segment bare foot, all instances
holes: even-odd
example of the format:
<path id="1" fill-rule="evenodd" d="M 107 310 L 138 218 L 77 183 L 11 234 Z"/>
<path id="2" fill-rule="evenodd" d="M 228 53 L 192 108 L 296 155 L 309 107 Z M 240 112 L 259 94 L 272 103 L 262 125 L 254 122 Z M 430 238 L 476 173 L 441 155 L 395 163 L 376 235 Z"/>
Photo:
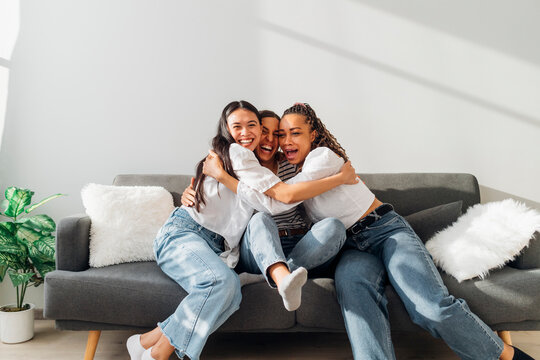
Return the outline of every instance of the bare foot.
<path id="1" fill-rule="evenodd" d="M 162 334 L 157 343 L 149 349 L 150 351 L 151 358 L 157 360 L 168 360 L 170 356 L 174 351 L 175 349 L 170 343 L 168 339 Z M 144 355 L 143 358 L 144 360 Z"/>
<path id="2" fill-rule="evenodd" d="M 140 338 L 140 342 L 144 349 L 147 349 L 151 347 L 158 342 L 162 335 L 161 328 L 157 327 L 152 330 L 152 331 L 142 334 Z"/>

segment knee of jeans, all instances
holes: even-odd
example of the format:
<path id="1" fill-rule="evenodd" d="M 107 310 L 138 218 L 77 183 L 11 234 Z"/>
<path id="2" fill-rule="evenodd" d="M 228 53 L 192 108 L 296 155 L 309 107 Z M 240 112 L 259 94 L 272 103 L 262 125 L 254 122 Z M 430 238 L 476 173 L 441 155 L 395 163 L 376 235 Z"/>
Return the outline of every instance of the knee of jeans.
<path id="1" fill-rule="evenodd" d="M 249 222 L 249 224 L 258 223 L 262 223 L 267 224 L 268 222 L 272 222 L 274 221 L 272 217 L 268 214 L 264 212 L 258 212 L 254 214 L 253 214 Z"/>
<path id="2" fill-rule="evenodd" d="M 227 299 L 232 300 L 236 299 L 241 292 L 241 286 L 239 278 L 233 271 L 228 271 L 216 277 L 216 281 L 214 284 L 214 290 L 222 296 L 224 300 Z"/>
<path id="3" fill-rule="evenodd" d="M 414 309 L 416 310 L 411 313 L 411 320 L 416 324 L 424 328 L 431 330 L 437 330 L 438 326 L 444 324 L 446 319 L 448 319 L 457 314 L 461 313 L 465 307 L 468 311 L 468 307 L 464 300 L 458 299 L 451 295 L 447 295 L 437 299 L 428 300 L 415 304 Z"/>
<path id="4" fill-rule="evenodd" d="M 345 227 L 341 221 L 335 218 L 326 218 L 321 221 L 321 225 L 324 226 L 325 232 L 330 236 L 327 238 L 334 242 L 338 240 L 343 244 L 346 239 L 346 231 Z"/>

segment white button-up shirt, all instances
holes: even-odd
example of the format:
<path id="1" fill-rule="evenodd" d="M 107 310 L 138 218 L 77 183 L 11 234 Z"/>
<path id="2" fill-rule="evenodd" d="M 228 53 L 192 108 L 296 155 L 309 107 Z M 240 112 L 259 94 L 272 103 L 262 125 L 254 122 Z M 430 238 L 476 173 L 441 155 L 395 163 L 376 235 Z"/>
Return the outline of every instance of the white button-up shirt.
<path id="1" fill-rule="evenodd" d="M 225 241 L 225 252 L 220 255 L 231 269 L 237 264 L 239 256 L 239 243 L 242 235 L 254 211 L 253 207 L 223 185 L 211 177 L 207 176 L 204 181 L 204 192 L 206 204 L 201 204 L 200 211 L 196 211 L 194 207 L 188 207 L 182 206 L 198 224 L 224 237 Z M 278 183 L 280 179 L 268 169 L 260 165 L 253 152 L 237 144 L 231 144 L 229 152 L 233 169 L 239 180 L 250 186 L 255 191 L 263 193 Z"/>
<path id="2" fill-rule="evenodd" d="M 307 214 L 314 223 L 325 218 L 333 217 L 342 221 L 346 228 L 352 226 L 369 208 L 376 197 L 361 180 L 358 184 L 350 185 L 341 185 L 318 196 L 303 202 Z M 345 161 L 331 150 L 325 147 L 320 147 L 311 151 L 305 159 L 301 172 L 286 182 L 292 184 L 300 182 L 321 179 L 338 173 Z M 272 214 L 281 212 L 297 204 L 288 205 L 272 199 L 253 188 L 248 184 L 241 181 L 237 190 L 239 197 L 258 210 L 268 212 Z"/>

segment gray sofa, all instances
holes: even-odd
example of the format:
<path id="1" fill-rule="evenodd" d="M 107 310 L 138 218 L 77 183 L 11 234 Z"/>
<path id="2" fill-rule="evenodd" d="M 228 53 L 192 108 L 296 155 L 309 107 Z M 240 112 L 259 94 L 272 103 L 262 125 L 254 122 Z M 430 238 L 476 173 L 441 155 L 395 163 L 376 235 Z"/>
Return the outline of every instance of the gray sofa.
<path id="1" fill-rule="evenodd" d="M 46 275 L 44 317 L 56 320 L 56 328 L 64 330 L 90 330 L 87 358 L 92 358 L 100 330 L 128 329 L 147 330 L 172 313 L 187 292 L 163 274 L 155 262 L 128 263 L 99 268 L 89 268 L 89 230 L 91 225 L 89 217 L 81 215 L 64 218 L 58 223 L 57 238 L 57 270 Z M 514 263 L 494 271 L 484 280 L 471 280 L 460 283 L 442 272 L 442 276 L 451 293 L 466 300 L 473 311 L 496 331 L 525 330 L 540 330 L 540 246 L 537 238 Z M 302 305 L 295 313 L 284 310 L 279 294 L 265 283 L 250 284 L 242 288 L 243 298 L 240 309 L 217 331 L 230 332 L 345 332 L 343 320 L 336 298 L 333 278 L 316 278 L 308 280 L 303 292 Z M 439 205 L 462 200 L 462 211 L 481 201 L 476 177 L 468 174 L 365 174 L 360 176 L 381 201 L 392 203 L 398 213 L 406 216 Z M 175 203 L 179 204 L 182 191 L 189 183 L 190 175 L 118 175 L 114 181 L 114 185 L 157 185 L 165 187 L 172 193 Z M 411 322 L 402 303 L 389 285 L 386 291 L 389 301 L 389 311 L 392 330 L 423 331 Z"/>

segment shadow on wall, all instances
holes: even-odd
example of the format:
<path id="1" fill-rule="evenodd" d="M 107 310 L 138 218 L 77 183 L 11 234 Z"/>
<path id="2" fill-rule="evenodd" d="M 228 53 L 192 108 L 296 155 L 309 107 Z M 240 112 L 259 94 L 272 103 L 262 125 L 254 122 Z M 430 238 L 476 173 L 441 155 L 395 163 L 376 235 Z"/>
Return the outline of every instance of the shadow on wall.
<path id="1" fill-rule="evenodd" d="M 483 46 L 487 46 L 503 53 L 521 58 L 526 61 L 540 65 L 540 52 L 537 46 L 529 46 L 537 41 L 533 38 L 538 35 L 538 16 L 540 8 L 537 2 L 480 1 L 466 3 L 468 11 L 464 11 L 456 2 L 439 2 L 421 1 L 405 2 L 397 0 L 355 0 L 364 5 L 390 13 L 409 20 L 467 40 Z M 479 27 L 478 14 L 484 14 L 483 24 Z M 490 26 L 490 23 L 507 24 L 505 28 Z M 521 33 L 529 33 L 530 37 L 522 37 Z"/>
<path id="2" fill-rule="evenodd" d="M 486 203 L 490 202 L 499 201 L 510 198 L 525 203 L 528 207 L 533 208 L 540 211 L 540 203 L 527 199 L 508 193 L 495 189 L 483 185 L 479 185 L 480 189 L 481 199 L 481 203 Z"/>
<path id="3" fill-rule="evenodd" d="M 492 101 L 486 100 L 472 94 L 469 94 L 442 83 L 434 81 L 416 74 L 370 58 L 332 44 L 267 21 L 261 20 L 261 27 L 280 35 L 293 39 L 305 44 L 372 68 L 379 71 L 395 76 L 416 84 L 426 87 L 443 94 L 468 102 L 472 104 L 533 125 L 540 127 L 540 119 L 498 104 Z"/>

